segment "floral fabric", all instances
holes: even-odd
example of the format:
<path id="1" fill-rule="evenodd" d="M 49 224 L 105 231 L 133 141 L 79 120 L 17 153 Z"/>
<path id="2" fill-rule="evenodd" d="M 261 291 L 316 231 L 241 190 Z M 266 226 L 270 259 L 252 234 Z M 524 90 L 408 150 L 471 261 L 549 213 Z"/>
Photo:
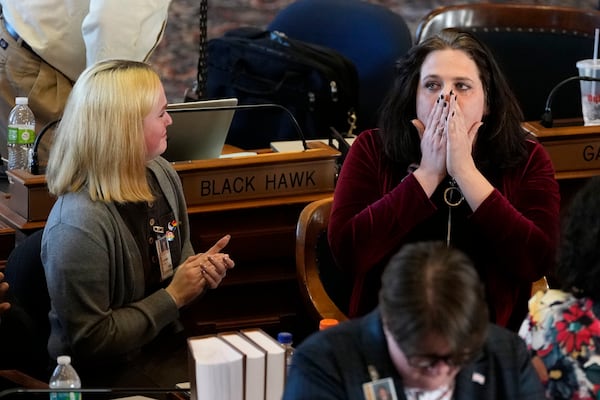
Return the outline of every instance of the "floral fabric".
<path id="1" fill-rule="evenodd" d="M 571 294 L 558 290 L 549 290 L 545 292 L 538 292 L 529 300 L 529 312 L 518 333 L 525 341 L 533 356 L 537 355 L 542 361 L 548 373 L 548 379 L 544 382 L 547 398 L 552 399 L 570 399 L 577 400 L 600 399 L 600 321 L 598 317 L 599 306 L 588 298 L 577 298 Z"/>

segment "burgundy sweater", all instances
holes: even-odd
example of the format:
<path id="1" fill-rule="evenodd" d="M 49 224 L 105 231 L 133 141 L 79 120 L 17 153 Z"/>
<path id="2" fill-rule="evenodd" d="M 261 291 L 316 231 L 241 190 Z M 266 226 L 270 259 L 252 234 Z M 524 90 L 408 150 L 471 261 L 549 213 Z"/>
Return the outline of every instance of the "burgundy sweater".
<path id="1" fill-rule="evenodd" d="M 545 149 L 537 142 L 527 141 L 529 156 L 525 162 L 495 178 L 486 176 L 495 188 L 474 213 L 464 200 L 459 207 L 452 209 L 451 244 L 468 254 L 473 260 L 484 283 L 492 322 L 517 329 L 525 316 L 532 282 L 542 277 L 552 267 L 559 234 L 559 218 L 560 196 L 551 161 Z M 388 259 L 405 243 L 427 240 L 446 240 L 448 221 L 448 207 L 441 196 L 448 184 L 445 180 L 429 199 L 414 176 L 406 171 L 399 171 L 381 153 L 381 140 L 374 129 L 360 134 L 353 144 L 343 165 L 335 191 L 328 233 L 331 249 L 338 265 L 352 275 L 353 284 L 349 313 L 351 317 L 363 315 L 375 307 L 383 268 Z"/>

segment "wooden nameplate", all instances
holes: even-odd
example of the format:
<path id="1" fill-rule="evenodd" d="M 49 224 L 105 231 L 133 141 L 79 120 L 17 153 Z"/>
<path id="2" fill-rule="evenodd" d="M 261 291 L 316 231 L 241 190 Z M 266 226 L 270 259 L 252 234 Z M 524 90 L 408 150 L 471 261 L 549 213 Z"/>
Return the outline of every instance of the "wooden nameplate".
<path id="1" fill-rule="evenodd" d="M 552 160 L 556 173 L 557 178 L 573 178 L 586 177 L 600 174 L 600 126 L 584 126 L 581 119 L 556 120 L 553 127 L 549 128 L 543 127 L 539 121 L 528 121 L 523 123 L 523 128 L 535 136 L 548 152 Z"/>
<path id="2" fill-rule="evenodd" d="M 238 204 L 243 201 L 289 197 L 333 192 L 337 171 L 337 159 L 340 155 L 339 151 L 320 142 L 309 143 L 309 149 L 302 151 L 286 153 L 266 152 L 235 158 L 224 158 L 173 163 L 174 167 L 181 179 L 188 208 L 197 210 L 201 207 L 223 207 L 227 204 Z M 8 190 L 0 200 L 0 208 L 4 215 L 11 215 L 17 226 L 45 221 L 56 199 L 48 191 L 44 175 L 34 175 L 24 170 L 7 170 L 10 182 Z"/>

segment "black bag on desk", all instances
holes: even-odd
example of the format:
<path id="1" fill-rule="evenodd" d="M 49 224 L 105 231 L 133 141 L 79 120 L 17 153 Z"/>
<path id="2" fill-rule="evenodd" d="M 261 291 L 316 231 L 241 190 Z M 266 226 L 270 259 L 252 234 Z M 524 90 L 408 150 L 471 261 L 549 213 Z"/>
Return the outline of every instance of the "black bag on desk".
<path id="1" fill-rule="evenodd" d="M 354 64 L 335 50 L 288 38 L 284 34 L 252 28 L 241 28 L 227 32 L 223 37 L 212 39 L 208 42 L 207 57 L 206 98 L 216 98 L 237 97 L 240 105 L 273 103 L 286 107 L 294 115 L 306 139 L 330 137 L 330 126 L 343 133 L 348 131 L 358 103 L 358 77 Z M 271 141 L 300 139 L 289 115 L 284 110 L 273 108 L 237 110 L 228 135 L 227 143 L 246 149 L 267 148 Z"/>

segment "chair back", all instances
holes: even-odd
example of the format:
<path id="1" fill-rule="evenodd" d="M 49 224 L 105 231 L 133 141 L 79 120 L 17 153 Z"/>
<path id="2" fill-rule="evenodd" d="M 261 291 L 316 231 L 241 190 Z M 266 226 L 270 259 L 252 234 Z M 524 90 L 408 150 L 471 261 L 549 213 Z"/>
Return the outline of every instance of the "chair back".
<path id="1" fill-rule="evenodd" d="M 0 348 L 1 366 L 5 368 L 17 369 L 45 382 L 49 377 L 49 357 L 47 349 L 47 344 L 50 332 L 50 325 L 48 315 L 50 308 L 50 300 L 45 275 L 41 258 L 41 243 L 43 230 L 39 230 L 24 238 L 11 253 L 8 259 L 5 270 L 5 279 L 9 284 L 9 299 L 11 303 L 11 308 L 2 318 L 2 323 L 0 327 L 0 337 L 2 341 Z"/>
<path id="2" fill-rule="evenodd" d="M 394 69 L 396 60 L 407 52 L 412 45 L 412 36 L 409 28 L 403 17 L 386 7 L 361 0 L 297 0 L 279 12 L 269 24 L 267 29 L 280 31 L 292 38 L 334 49 L 348 58 L 355 64 L 359 77 L 359 104 L 357 126 L 358 130 L 374 127 L 377 123 L 378 109 L 394 78 Z"/>
<path id="3" fill-rule="evenodd" d="M 471 32 L 489 47 L 506 76 L 521 106 L 526 120 L 539 120 L 544 111 L 547 98 L 553 87 L 563 80 L 579 74 L 575 63 L 580 60 L 593 58 L 595 28 L 600 27 L 600 11 L 558 6 L 494 3 L 475 3 L 442 7 L 433 10 L 419 22 L 416 33 L 418 43 L 446 28 L 459 28 Z M 552 111 L 555 118 L 566 118 L 581 117 L 580 88 L 576 80 L 557 91 L 552 104 Z"/>
<path id="4" fill-rule="evenodd" d="M 333 197 L 328 197 L 308 204 L 299 215 L 296 231 L 296 271 L 302 297 L 309 315 L 318 322 L 325 318 L 332 318 L 341 321 L 348 319 L 346 314 L 350 296 L 350 281 L 348 275 L 337 267 L 330 252 L 327 237 L 327 230 Z"/>
<path id="5" fill-rule="evenodd" d="M 550 288 L 546 277 L 544 276 L 538 280 L 532 283 L 531 296 L 533 296 L 539 291 L 545 292 L 546 291 Z"/>

